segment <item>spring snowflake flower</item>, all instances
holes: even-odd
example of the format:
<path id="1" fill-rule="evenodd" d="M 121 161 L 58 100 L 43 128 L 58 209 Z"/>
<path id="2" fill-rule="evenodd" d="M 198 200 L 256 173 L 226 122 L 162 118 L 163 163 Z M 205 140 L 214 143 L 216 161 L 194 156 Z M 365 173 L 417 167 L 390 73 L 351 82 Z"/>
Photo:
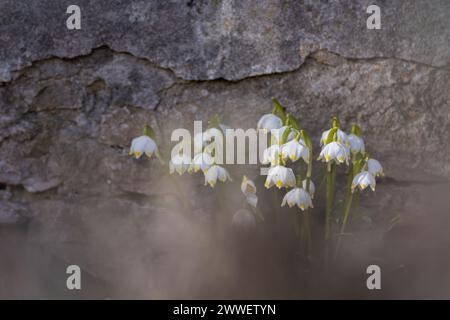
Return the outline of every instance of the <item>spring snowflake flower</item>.
<path id="1" fill-rule="evenodd" d="M 357 153 L 364 153 L 365 151 L 365 146 L 364 142 L 362 138 L 352 133 L 348 135 L 349 146 L 352 153 L 356 154 Z"/>
<path id="2" fill-rule="evenodd" d="M 133 139 L 131 144 L 130 151 L 129 150 L 130 155 L 134 155 L 136 159 L 139 159 L 144 153 L 149 157 L 150 157 L 155 153 L 158 151 L 157 145 L 156 144 L 154 140 L 148 136 L 144 135 Z"/>
<path id="3" fill-rule="evenodd" d="M 231 180 L 231 178 L 229 174 L 226 169 L 222 167 L 217 165 L 212 165 L 205 173 L 205 185 L 209 184 L 212 188 L 214 187 L 217 181 L 218 180 L 222 182 L 224 182 L 227 180 Z"/>
<path id="4" fill-rule="evenodd" d="M 258 199 L 256 195 L 256 187 L 253 181 L 249 179 L 244 175 L 243 178 L 241 185 L 241 189 L 242 193 L 246 196 L 246 200 L 252 207 L 256 208 Z"/>
<path id="5" fill-rule="evenodd" d="M 278 129 L 282 127 L 283 123 L 281 119 L 277 116 L 273 114 L 266 114 L 262 116 L 258 122 L 257 127 L 257 129 L 262 129 L 270 131 L 270 130 L 274 129 Z"/>
<path id="6" fill-rule="evenodd" d="M 248 210 L 246 209 L 240 209 L 233 215 L 232 222 L 233 225 L 240 228 L 249 229 L 254 228 L 256 224 L 256 219 L 254 214 Z"/>
<path id="7" fill-rule="evenodd" d="M 309 191 L 309 193 L 312 199 L 314 198 L 315 190 L 315 186 L 312 180 L 310 180 Z M 307 190 L 307 181 L 306 179 L 302 181 L 302 186 L 305 191 Z"/>
<path id="8" fill-rule="evenodd" d="M 305 190 L 302 188 L 294 188 L 285 195 L 282 202 L 281 206 L 285 206 L 287 202 L 289 207 L 292 207 L 296 205 L 303 211 L 309 208 L 309 207 L 313 208 L 313 206 L 310 194 Z"/>
<path id="9" fill-rule="evenodd" d="M 195 155 L 193 160 L 189 169 L 191 171 L 197 172 L 200 170 L 204 171 L 202 172 L 207 172 L 209 168 L 213 165 L 214 161 L 214 159 L 208 154 L 203 152 L 196 155 Z"/>
<path id="10" fill-rule="evenodd" d="M 283 159 L 287 159 L 288 158 L 292 161 L 296 161 L 300 158 L 301 158 L 307 163 L 309 163 L 310 157 L 310 152 L 309 150 L 302 141 L 298 141 L 294 139 L 281 146 L 281 154 Z"/>
<path id="11" fill-rule="evenodd" d="M 349 142 L 347 134 L 343 131 L 339 129 L 337 131 L 337 142 L 341 143 L 343 145 L 348 146 L 349 144 Z M 325 145 L 327 139 L 329 134 L 332 129 L 330 129 L 322 133 L 322 136 L 320 142 L 320 146 Z"/>
<path id="12" fill-rule="evenodd" d="M 241 190 L 244 195 L 247 196 L 256 194 L 256 187 L 253 181 L 249 179 L 244 175 L 242 181 L 241 186 Z"/>
<path id="13" fill-rule="evenodd" d="M 271 145 L 271 146 L 264 150 L 263 155 L 262 164 L 269 164 L 269 163 L 273 165 L 278 161 L 278 158 L 281 152 L 281 148 L 279 145 L 275 144 Z"/>
<path id="14" fill-rule="evenodd" d="M 271 131 L 272 143 L 275 144 L 280 144 L 283 137 L 284 133 L 288 127 L 289 126 L 283 126 L 283 127 L 276 129 L 272 129 Z M 293 140 L 295 137 L 294 133 L 291 131 L 288 136 L 285 142 Z"/>
<path id="15" fill-rule="evenodd" d="M 331 142 L 323 147 L 318 159 L 328 163 L 329 162 L 334 160 L 337 164 L 346 162 L 348 165 L 349 157 L 350 157 L 349 150 L 347 147 L 338 142 Z"/>
<path id="16" fill-rule="evenodd" d="M 376 183 L 375 178 L 370 172 L 366 171 L 363 171 L 359 173 L 354 177 L 351 187 L 353 193 L 358 186 L 360 190 L 365 190 L 369 185 L 374 192 L 375 190 Z"/>
<path id="17" fill-rule="evenodd" d="M 179 175 L 181 175 L 187 171 L 190 167 L 191 163 L 191 158 L 185 155 L 183 155 L 177 154 L 170 160 L 169 165 L 170 174 L 172 174 L 176 171 Z"/>
<path id="18" fill-rule="evenodd" d="M 383 169 L 381 165 L 377 160 L 373 159 L 369 159 L 367 163 L 368 167 L 368 171 L 375 177 L 382 176 L 384 175 Z"/>
<path id="19" fill-rule="evenodd" d="M 278 165 L 273 167 L 269 169 L 268 175 L 266 179 L 265 186 L 266 188 L 270 188 L 275 184 L 279 189 L 283 187 L 295 187 L 296 179 L 293 171 L 291 168 L 287 168 L 283 166 Z"/>

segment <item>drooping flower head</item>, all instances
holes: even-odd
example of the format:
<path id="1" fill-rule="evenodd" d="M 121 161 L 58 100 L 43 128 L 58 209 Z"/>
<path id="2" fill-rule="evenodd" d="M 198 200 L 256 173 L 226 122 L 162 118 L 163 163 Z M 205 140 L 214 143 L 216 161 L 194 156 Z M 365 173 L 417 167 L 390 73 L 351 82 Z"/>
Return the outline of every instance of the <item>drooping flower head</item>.
<path id="1" fill-rule="evenodd" d="M 364 142 L 362 138 L 352 133 L 348 135 L 348 139 L 350 148 L 350 150 L 353 154 L 360 153 L 364 153 L 365 151 L 365 146 Z"/>
<path id="2" fill-rule="evenodd" d="M 295 187 L 296 179 L 292 169 L 291 168 L 287 168 L 283 166 L 278 165 L 273 167 L 269 169 L 268 175 L 266 179 L 265 186 L 266 188 L 270 188 L 275 184 L 279 189 L 283 187 Z"/>
<path id="3" fill-rule="evenodd" d="M 368 170 L 374 177 L 383 176 L 384 174 L 383 169 L 381 165 L 377 160 L 373 159 L 369 159 L 367 162 Z"/>
<path id="4" fill-rule="evenodd" d="M 307 163 L 309 163 L 310 157 L 310 151 L 308 147 L 306 147 L 306 146 L 302 140 L 296 141 L 298 140 L 294 139 L 290 141 L 281 146 L 281 153 L 282 157 L 284 160 L 289 158 L 290 160 L 294 162 L 301 158 Z"/>
<path id="5" fill-rule="evenodd" d="M 375 178 L 370 172 L 366 171 L 363 171 L 359 173 L 354 177 L 351 187 L 353 193 L 357 187 L 361 190 L 362 190 L 366 189 L 369 185 L 374 192 L 375 190 L 376 183 Z"/>
<path id="6" fill-rule="evenodd" d="M 341 143 L 333 141 L 323 147 L 322 151 L 320 153 L 318 160 L 321 160 L 325 162 L 335 161 L 338 164 L 346 162 L 348 165 L 350 155 L 349 153 L 349 149 Z"/>
<path id="7" fill-rule="evenodd" d="M 281 128 L 273 129 L 269 132 L 271 132 L 272 144 L 281 144 L 282 142 L 283 136 L 285 133 L 285 131 L 290 127 L 286 126 L 282 126 Z M 284 143 L 290 141 L 294 139 L 295 137 L 294 133 L 291 130 L 286 138 L 286 142 L 285 140 Z"/>
<path id="8" fill-rule="evenodd" d="M 138 159 L 145 153 L 148 157 L 152 157 L 153 154 L 157 152 L 158 149 L 156 144 L 154 140 L 148 136 L 144 135 L 133 139 L 131 144 L 130 151 L 130 155 L 134 155 L 136 159 Z"/>
<path id="9" fill-rule="evenodd" d="M 312 199 L 314 198 L 315 190 L 315 186 L 312 180 L 310 180 L 309 183 L 309 193 Z M 307 179 L 306 179 L 302 181 L 302 186 L 305 191 L 307 191 Z"/>
<path id="10" fill-rule="evenodd" d="M 191 158 L 185 155 L 177 154 L 170 160 L 169 165 L 170 174 L 172 174 L 176 171 L 179 175 L 181 175 L 187 171 L 190 167 L 192 162 Z"/>
<path id="11" fill-rule="evenodd" d="M 247 196 L 254 194 L 256 194 L 256 187 L 253 181 L 249 179 L 244 175 L 242 181 L 241 186 L 241 190 L 244 195 Z"/>
<path id="12" fill-rule="evenodd" d="M 207 153 L 203 152 L 196 155 L 195 155 L 190 166 L 189 171 L 199 172 L 197 171 L 201 170 L 204 172 L 207 172 L 209 168 L 213 165 L 214 161 L 214 159 Z"/>
<path id="13" fill-rule="evenodd" d="M 349 144 L 349 142 L 348 137 L 346 133 L 340 129 L 337 129 L 336 134 L 336 141 L 342 144 L 343 145 L 348 146 Z M 321 146 L 325 145 L 329 135 L 332 129 L 330 129 L 322 133 L 322 138 L 321 136 L 320 144 Z"/>
<path id="14" fill-rule="evenodd" d="M 302 188 L 295 188 L 286 193 L 286 194 L 283 199 L 281 206 L 286 206 L 286 202 L 289 207 L 292 207 L 296 205 L 303 211 L 308 208 L 313 206 L 310 194 L 305 190 Z"/>
<path id="15" fill-rule="evenodd" d="M 226 169 L 218 165 L 212 165 L 205 173 L 205 185 L 209 184 L 212 188 L 216 185 L 217 180 L 224 182 L 232 179 Z"/>
<path id="16" fill-rule="evenodd" d="M 278 129 L 282 127 L 283 123 L 281 119 L 277 116 L 273 114 L 266 114 L 262 116 L 258 122 L 257 127 L 257 129 L 262 129 L 266 130 L 270 132 L 273 129 Z"/>
<path id="17" fill-rule="evenodd" d="M 278 161 L 279 156 L 281 153 L 281 146 L 278 145 L 278 144 L 274 144 L 264 150 L 263 155 L 262 164 L 271 164 L 272 166 L 276 164 Z"/>

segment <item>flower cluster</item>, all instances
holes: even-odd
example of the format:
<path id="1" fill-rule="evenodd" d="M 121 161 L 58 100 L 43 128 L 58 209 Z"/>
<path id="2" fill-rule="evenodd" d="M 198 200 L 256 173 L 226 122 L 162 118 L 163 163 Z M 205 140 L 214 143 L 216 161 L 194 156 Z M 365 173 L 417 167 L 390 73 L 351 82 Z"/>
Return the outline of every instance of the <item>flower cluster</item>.
<path id="1" fill-rule="evenodd" d="M 267 189 L 275 186 L 280 189 L 285 188 L 287 189 L 292 188 L 284 197 L 281 206 L 285 206 L 286 204 L 290 207 L 297 205 L 302 211 L 313 207 L 312 201 L 314 190 L 314 186 L 310 178 L 311 170 L 307 170 L 309 174 L 305 180 L 301 179 L 301 173 L 295 174 L 294 169 L 288 166 L 303 162 L 311 169 L 311 162 L 312 148 L 309 138 L 304 131 L 300 129 L 298 122 L 294 116 L 285 114 L 284 110 L 278 102 L 274 100 L 275 107 L 271 114 L 266 114 L 262 116 L 258 123 L 258 128 L 271 133 L 270 146 L 263 153 L 263 158 L 262 163 L 271 165 L 264 185 Z"/>
<path id="2" fill-rule="evenodd" d="M 257 123 L 257 129 L 270 134 L 269 145 L 263 152 L 261 163 L 270 166 L 264 185 L 267 189 L 274 187 L 286 191 L 281 201 L 281 206 L 296 207 L 302 211 L 305 218 L 303 224 L 308 224 L 308 210 L 314 208 L 313 201 L 315 196 L 316 188 L 312 180 L 313 152 L 313 144 L 308 134 L 301 128 L 300 123 L 294 115 L 288 114 L 276 99 L 272 99 L 274 104 L 272 113 L 264 114 Z M 360 192 L 369 187 L 375 192 L 376 178 L 384 176 L 383 169 L 379 161 L 369 157 L 360 126 L 353 124 L 348 134 L 342 129 L 339 119 L 334 117 L 330 128 L 320 135 L 320 150 L 317 160 L 326 164 L 326 188 L 325 239 L 328 239 L 332 222 L 339 219 L 333 219 L 335 186 L 336 171 L 338 167 L 346 169 L 348 177 L 347 188 L 341 230 L 342 235 L 348 218 L 354 193 Z M 232 181 L 229 172 L 216 160 L 218 150 L 223 147 L 224 134 L 226 128 L 217 117 L 210 122 L 208 129 L 195 135 L 193 139 L 193 157 L 182 152 L 174 154 L 168 164 L 170 174 L 203 173 L 205 185 L 214 188 L 218 182 Z M 241 184 L 241 191 L 245 198 L 244 206 L 233 215 L 232 223 L 246 228 L 256 225 L 256 215 L 264 220 L 258 209 L 257 187 L 253 181 L 244 175 Z M 161 160 L 153 131 L 150 127 L 145 126 L 143 135 L 132 140 L 129 154 L 138 159 L 144 154 L 151 158 L 154 154 Z"/>

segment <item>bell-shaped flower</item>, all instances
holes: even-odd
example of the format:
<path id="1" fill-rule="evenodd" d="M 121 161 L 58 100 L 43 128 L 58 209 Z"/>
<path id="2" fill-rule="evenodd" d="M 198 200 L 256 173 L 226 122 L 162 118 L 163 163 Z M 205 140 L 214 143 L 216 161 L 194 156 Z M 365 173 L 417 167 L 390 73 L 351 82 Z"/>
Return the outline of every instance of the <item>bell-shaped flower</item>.
<path id="1" fill-rule="evenodd" d="M 202 153 L 196 154 L 193 159 L 190 167 L 189 171 L 199 172 L 197 171 L 202 170 L 203 172 L 207 172 L 210 167 L 212 166 L 214 162 L 214 158 L 212 157 L 207 153 Z"/>
<path id="2" fill-rule="evenodd" d="M 346 146 L 350 145 L 349 144 L 349 142 L 347 134 L 343 131 L 339 129 L 337 131 L 337 142 L 338 142 Z M 329 134 L 332 129 L 330 129 L 328 130 L 323 132 L 322 135 L 320 142 L 320 146 L 325 145 L 327 139 Z"/>
<path id="3" fill-rule="evenodd" d="M 278 158 L 281 153 L 281 146 L 278 145 L 278 144 L 274 144 L 264 150 L 263 155 L 262 164 L 271 164 L 273 165 L 277 163 L 278 162 Z"/>
<path id="4" fill-rule="evenodd" d="M 307 191 L 302 188 L 295 188 L 286 193 L 286 194 L 283 199 L 281 206 L 286 206 L 286 202 L 289 207 L 292 207 L 296 205 L 303 211 L 309 208 L 309 207 L 313 208 L 312 200 L 310 195 Z"/>
<path id="5" fill-rule="evenodd" d="M 374 159 L 369 159 L 367 162 L 368 167 L 368 171 L 375 177 L 382 176 L 384 175 L 383 169 L 379 161 L 378 161 Z"/>
<path id="6" fill-rule="evenodd" d="M 277 116 L 273 114 L 266 114 L 262 116 L 258 122 L 257 127 L 257 129 L 263 129 L 269 131 L 273 129 L 278 129 L 282 127 L 283 123 L 281 119 Z"/>
<path id="7" fill-rule="evenodd" d="M 269 169 L 268 175 L 265 182 L 265 187 L 268 188 L 273 187 L 271 186 L 276 185 L 279 189 L 283 187 L 294 187 L 296 183 L 295 175 L 292 169 L 282 166 L 278 165 L 273 167 Z"/>
<path id="8" fill-rule="evenodd" d="M 154 140 L 148 136 L 144 135 L 133 139 L 131 144 L 130 151 L 129 150 L 130 155 L 134 155 L 138 160 L 144 153 L 149 157 L 150 157 L 155 153 L 158 151 L 157 145 L 156 144 Z"/>
<path id="9" fill-rule="evenodd" d="M 374 192 L 375 190 L 376 183 L 375 178 L 370 172 L 366 171 L 363 171 L 359 173 L 354 177 L 351 187 L 353 193 L 356 188 L 358 188 L 361 190 L 365 190 L 369 185 Z"/>
<path id="10" fill-rule="evenodd" d="M 254 214 L 250 211 L 246 209 L 239 209 L 233 216 L 232 221 L 232 225 L 233 225 L 239 228 L 248 229 L 254 228 L 256 225 L 256 218 Z"/>
<path id="11" fill-rule="evenodd" d="M 288 126 L 284 126 L 282 127 L 277 129 L 273 129 L 271 130 L 271 134 L 272 144 L 281 144 L 283 136 L 285 132 L 288 128 Z M 295 138 L 295 134 L 291 131 L 284 142 L 285 143 L 294 139 Z"/>
<path id="12" fill-rule="evenodd" d="M 209 184 L 212 188 L 214 187 L 217 181 L 218 180 L 222 182 L 224 182 L 227 180 L 231 180 L 231 178 L 229 174 L 226 169 L 218 165 L 213 165 L 204 173 L 205 175 L 205 185 Z"/>
<path id="13" fill-rule="evenodd" d="M 315 186 L 312 180 L 310 180 L 309 187 L 309 193 L 312 199 L 314 198 L 315 190 Z M 302 181 L 302 186 L 305 191 L 307 191 L 307 181 L 306 179 Z"/>
<path id="14" fill-rule="evenodd" d="M 176 171 L 179 175 L 181 175 L 187 171 L 190 168 L 191 164 L 191 158 L 185 155 L 178 154 L 174 156 L 173 156 L 169 163 L 169 166 L 170 174 L 172 174 Z"/>
<path id="15" fill-rule="evenodd" d="M 349 157 L 350 157 L 349 150 L 347 147 L 338 142 L 331 142 L 323 147 L 320 153 L 318 160 L 321 160 L 325 162 L 335 161 L 337 164 L 346 162 L 348 165 Z"/>
<path id="16" fill-rule="evenodd" d="M 292 162 L 296 161 L 301 158 L 307 163 L 309 163 L 310 157 L 310 150 L 305 145 L 302 141 L 303 140 L 298 141 L 294 139 L 290 141 L 281 146 L 281 154 L 283 159 L 287 159 L 288 157 Z"/>
<path id="17" fill-rule="evenodd" d="M 365 151 L 365 146 L 364 142 L 362 138 L 352 133 L 348 135 L 348 138 L 350 150 L 353 154 L 360 153 L 364 153 Z"/>
<path id="18" fill-rule="evenodd" d="M 241 190 L 244 195 L 247 196 L 256 194 L 256 187 L 253 181 L 249 179 L 244 175 L 242 181 L 241 186 Z"/>

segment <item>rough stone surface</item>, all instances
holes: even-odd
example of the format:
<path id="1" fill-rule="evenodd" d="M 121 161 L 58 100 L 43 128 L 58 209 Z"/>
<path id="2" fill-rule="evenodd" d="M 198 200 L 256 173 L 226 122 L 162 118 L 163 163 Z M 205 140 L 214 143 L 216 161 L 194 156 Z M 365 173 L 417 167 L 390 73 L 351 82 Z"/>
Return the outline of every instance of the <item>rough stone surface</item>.
<path id="1" fill-rule="evenodd" d="M 207 120 L 217 113 L 231 127 L 253 128 L 261 114 L 271 111 L 271 96 L 277 97 L 313 137 L 317 147 L 321 131 L 329 127 L 331 116 L 338 115 L 347 131 L 355 121 L 363 128 L 368 152 L 383 163 L 387 177 L 366 207 L 376 212 L 389 211 L 389 216 L 424 215 L 427 200 L 421 189 L 445 186 L 450 176 L 450 92 L 447 87 L 450 80 L 450 3 L 446 1 L 377 1 L 382 9 L 382 30 L 366 30 L 366 8 L 372 1 L 195 1 L 78 0 L 82 13 L 82 31 L 70 31 L 65 28 L 67 2 L 54 0 L 17 1 L 2 0 L 0 6 L 0 226 L 29 221 L 27 236 L 66 262 L 76 257 L 85 270 L 105 280 L 118 279 L 124 269 L 132 267 L 134 274 L 121 282 L 134 290 L 150 262 L 154 268 L 151 280 L 134 295 L 149 297 L 187 297 L 192 288 L 198 289 L 190 279 L 198 270 L 188 259 L 189 255 L 200 256 L 198 263 L 207 270 L 210 261 L 199 253 L 209 246 L 202 229 L 214 218 L 209 213 L 218 205 L 214 193 L 203 185 L 203 179 L 168 179 L 167 169 L 154 160 L 133 160 L 127 155 L 130 142 L 148 122 L 155 130 L 164 156 L 170 153 L 170 136 L 173 129 L 183 127 L 192 129 L 193 120 Z M 215 261 L 236 270 L 238 263 L 218 253 Z M 217 276 L 225 283 L 234 276 L 224 271 Z M 173 275 L 181 269 L 186 273 L 177 277 L 178 285 L 172 288 Z M 143 242 L 153 246 L 135 253 Z M 171 277 L 164 271 L 168 263 L 171 267 Z M 372 218 L 384 220 L 374 213 Z"/>

